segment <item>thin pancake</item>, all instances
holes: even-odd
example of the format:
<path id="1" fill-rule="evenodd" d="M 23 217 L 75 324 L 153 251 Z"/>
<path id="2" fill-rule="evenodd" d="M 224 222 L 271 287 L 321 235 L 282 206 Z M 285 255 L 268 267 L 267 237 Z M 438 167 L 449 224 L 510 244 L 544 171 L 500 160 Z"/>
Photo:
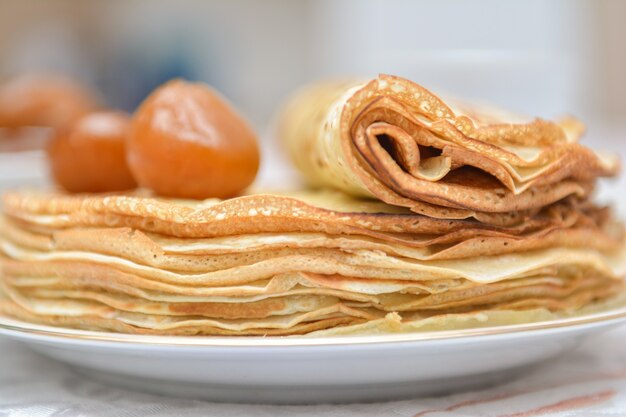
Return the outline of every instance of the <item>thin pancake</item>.
<path id="1" fill-rule="evenodd" d="M 9 217 L 40 228 L 99 227 L 129 227 L 143 231 L 187 238 L 202 238 L 265 232 L 277 233 L 294 232 L 319 232 L 331 234 L 359 234 L 377 237 L 382 233 L 421 234 L 443 234 L 466 229 L 474 230 L 478 234 L 498 232 L 517 234 L 575 221 L 582 217 L 593 221 L 600 213 L 597 208 L 571 198 L 542 210 L 502 213 L 480 222 L 468 220 L 454 221 L 415 214 L 408 210 L 374 201 L 352 198 L 337 192 L 317 191 L 283 194 L 257 194 L 225 200 L 185 201 L 132 195 L 112 195 L 100 194 L 71 195 L 50 191 L 15 191 L 5 193 L 2 198 L 3 210 Z"/>
<path id="2" fill-rule="evenodd" d="M 621 226 L 608 224 L 601 228 L 591 225 L 548 228 L 522 235 L 508 235 L 504 233 L 490 236 L 475 236 L 469 231 L 460 231 L 438 236 L 426 235 L 403 240 L 344 235 L 336 236 L 319 233 L 256 234 L 192 240 L 145 233 L 127 228 L 79 228 L 52 230 L 45 234 L 31 232 L 10 221 L 3 222 L 0 217 L 1 236 L 22 247 L 44 251 L 86 251 L 122 257 L 136 262 L 166 269 L 179 268 L 186 271 L 199 271 L 227 265 L 234 266 L 288 254 L 306 254 L 317 249 L 350 252 L 361 250 L 379 251 L 387 254 L 419 260 L 455 259 L 485 255 L 494 255 L 560 246 L 573 248 L 582 247 L 604 251 L 610 251 L 618 248 L 623 239 Z"/>
<path id="3" fill-rule="evenodd" d="M 583 249 L 554 248 L 520 253 L 452 260 L 428 261 L 419 261 L 389 256 L 373 251 L 359 251 L 355 253 L 328 252 L 321 255 L 290 255 L 267 259 L 256 263 L 202 273 L 182 273 L 175 270 L 164 270 L 136 263 L 122 258 L 88 252 L 40 252 L 23 249 L 9 242 L 0 240 L 0 251 L 10 258 L 30 263 L 67 261 L 93 263 L 163 282 L 194 286 L 217 286 L 243 284 L 290 272 L 308 272 L 327 275 L 337 274 L 367 278 L 418 280 L 430 280 L 463 278 L 480 283 L 485 283 L 526 276 L 539 269 L 548 267 L 575 268 L 583 270 L 592 270 L 601 275 L 611 277 L 622 277 L 626 268 L 626 258 L 624 245 L 619 251 L 609 254 Z"/>
<path id="4" fill-rule="evenodd" d="M 31 288 L 17 287 L 5 284 L 5 288 L 10 288 L 9 293 L 14 291 L 28 297 L 52 299 L 80 299 L 96 301 L 118 310 L 147 314 L 168 315 L 195 315 L 218 318 L 243 318 L 254 319 L 312 311 L 341 303 L 354 308 L 373 308 L 388 312 L 427 311 L 448 312 L 462 308 L 481 308 L 487 305 L 493 307 L 533 299 L 559 300 L 569 297 L 575 293 L 586 293 L 593 297 L 599 294 L 614 293 L 623 286 L 621 282 L 600 277 L 593 277 L 566 279 L 539 276 L 482 285 L 475 285 L 465 289 L 456 289 L 436 294 L 411 294 L 395 293 L 379 295 L 368 302 L 357 302 L 339 297 L 320 295 L 309 295 L 305 296 L 288 294 L 257 301 L 242 301 L 235 297 L 226 301 L 217 302 L 192 300 L 188 301 L 162 294 L 159 301 L 129 295 L 115 291 L 103 291 L 97 288 L 50 288 L 46 285 Z"/>
<path id="5" fill-rule="evenodd" d="M 313 86 L 298 93 L 286 107 L 281 117 L 280 132 L 282 142 L 297 167 L 309 182 L 315 185 L 336 188 L 353 195 L 374 197 L 392 205 L 401 206 L 432 217 L 454 217 L 471 216 L 481 220 L 490 218 L 484 213 L 507 213 L 543 207 L 570 195 L 587 196 L 597 176 L 614 176 L 620 168 L 616 158 L 599 155 L 577 143 L 576 121 L 569 120 L 562 124 L 537 119 L 526 122 L 500 111 L 486 110 L 470 104 L 458 105 L 456 110 L 423 87 L 399 77 L 381 75 L 368 83 L 329 83 Z"/>
<path id="6" fill-rule="evenodd" d="M 0 311 L 6 314 L 33 322 L 71 327 L 114 331 L 127 333 L 152 334 L 269 335 L 294 334 L 310 333 L 322 329 L 331 329 L 318 335 L 327 335 L 359 333 L 369 333 L 384 329 L 385 333 L 405 331 L 428 330 L 427 324 L 437 323 L 435 330 L 458 328 L 463 321 L 472 321 L 478 319 L 484 326 L 491 314 L 505 314 L 509 320 L 499 324 L 512 324 L 516 322 L 533 322 L 538 314 L 544 319 L 570 315 L 582 306 L 588 308 L 600 308 L 605 303 L 612 303 L 613 299 L 591 293 L 591 299 L 584 293 L 560 300 L 542 300 L 538 298 L 530 300 L 531 309 L 513 310 L 510 305 L 505 309 L 494 308 L 455 313 L 428 315 L 413 313 L 404 320 L 396 313 L 389 313 L 384 318 L 365 312 L 361 312 L 346 306 L 339 305 L 312 312 L 272 318 L 257 321 L 208 319 L 195 316 L 169 317 L 116 311 L 98 303 L 67 300 L 51 300 L 30 298 L 12 294 L 10 299 L 0 299 Z M 558 303 L 557 313 L 550 313 L 548 309 L 538 307 Z M 589 303 L 594 299 L 603 301 L 599 303 Z M 580 303 L 581 298 L 586 298 L 586 302 Z"/>

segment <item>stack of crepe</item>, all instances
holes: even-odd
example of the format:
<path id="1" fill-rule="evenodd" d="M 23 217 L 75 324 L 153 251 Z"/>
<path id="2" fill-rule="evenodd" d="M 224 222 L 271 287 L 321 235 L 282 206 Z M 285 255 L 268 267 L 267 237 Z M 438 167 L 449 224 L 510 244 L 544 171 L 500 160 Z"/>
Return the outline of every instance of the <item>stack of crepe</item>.
<path id="1" fill-rule="evenodd" d="M 295 164 L 315 190 L 297 192 L 252 194 L 227 200 L 184 201 L 159 198 L 139 193 L 120 195 L 69 195 L 58 192 L 18 191 L 4 194 L 0 236 L 2 313 L 24 320 L 61 326 L 147 334 L 252 335 L 325 335 L 448 329 L 545 320 L 600 309 L 622 302 L 624 265 L 623 227 L 606 208 L 596 206 L 589 198 L 597 178 L 617 174 L 617 161 L 577 144 L 583 126 L 572 118 L 563 121 L 525 120 L 498 110 L 444 101 L 418 85 L 396 77 L 381 76 L 365 84 L 321 84 L 297 93 L 282 115 L 279 134 Z"/>

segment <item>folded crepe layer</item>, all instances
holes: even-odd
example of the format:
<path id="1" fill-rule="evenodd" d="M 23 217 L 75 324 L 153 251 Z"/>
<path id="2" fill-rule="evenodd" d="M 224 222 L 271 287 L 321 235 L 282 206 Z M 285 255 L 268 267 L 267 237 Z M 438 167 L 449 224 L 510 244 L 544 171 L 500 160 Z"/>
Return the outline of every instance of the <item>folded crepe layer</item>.
<path id="1" fill-rule="evenodd" d="M 91 295 L 95 298 L 79 297 L 64 297 L 60 298 L 48 297 L 41 298 L 36 295 L 22 293 L 10 287 L 4 287 L 5 292 L 13 301 L 38 314 L 49 315 L 98 315 L 104 318 L 114 318 L 143 327 L 151 327 L 164 329 L 186 325 L 190 322 L 232 330 L 244 330 L 250 328 L 287 328 L 304 321 L 310 321 L 327 318 L 331 315 L 346 315 L 371 320 L 381 318 L 384 314 L 360 304 L 353 307 L 331 300 L 319 304 L 313 309 L 304 302 L 302 311 L 284 315 L 275 315 L 267 314 L 256 316 L 259 320 L 251 323 L 247 314 L 254 311 L 245 304 L 235 305 L 240 312 L 229 312 L 223 303 L 213 307 L 218 314 L 205 316 L 196 314 L 191 310 L 186 314 L 181 314 L 169 306 L 161 306 L 136 300 L 134 302 L 109 294 L 84 292 L 84 295 Z M 533 299 L 560 300 L 567 304 L 568 297 L 578 298 L 583 293 L 591 293 L 590 297 L 598 298 L 606 294 L 614 294 L 614 290 L 601 286 L 590 286 L 566 288 L 556 292 L 534 287 L 516 289 L 519 294 L 527 296 L 520 298 L 510 293 L 502 293 L 499 297 L 476 297 L 474 303 L 463 300 L 458 303 L 450 302 L 438 308 L 445 308 L 444 312 L 459 310 L 462 306 L 470 309 L 483 309 L 484 305 L 497 306 L 501 301 L 508 303 Z M 418 309 L 406 309 L 408 317 L 415 317 L 415 314 L 424 314 Z M 266 314 L 269 310 L 263 308 L 267 303 L 260 307 Z M 427 305 L 432 311 L 438 306 Z M 198 308 L 198 312 L 209 312 L 204 309 Z"/>
<path id="2" fill-rule="evenodd" d="M 383 319 L 368 321 L 363 323 L 336 327 L 312 332 L 307 336 L 318 337 L 349 336 L 367 334 L 371 335 L 428 331 L 474 329 L 484 327 L 523 324 L 545 321 L 555 320 L 596 313 L 617 308 L 623 308 L 626 304 L 626 293 L 622 292 L 620 294 L 598 302 L 581 304 L 578 308 L 555 309 L 551 311 L 545 308 L 535 308 L 515 310 L 502 308 L 462 313 L 433 315 L 429 317 L 402 317 L 398 314 L 392 313 L 387 314 Z"/>
<path id="3" fill-rule="evenodd" d="M 116 309 L 95 301 L 72 299 L 46 299 L 27 296 L 7 287 L 4 294 L 13 302 L 32 313 L 42 316 L 67 316 L 71 317 L 96 316 L 105 319 L 111 319 L 138 327 L 165 331 L 178 328 L 195 327 L 216 327 L 226 330 L 242 332 L 253 329 L 288 329 L 303 323 L 312 322 L 333 318 L 348 318 L 364 320 L 373 320 L 384 317 L 384 313 L 373 310 L 369 311 L 365 309 L 354 309 L 340 303 L 311 311 L 279 316 L 272 316 L 256 320 L 251 320 L 244 318 L 223 319 L 215 317 L 206 317 L 194 315 L 177 316 L 165 315 L 136 313 Z"/>
<path id="4" fill-rule="evenodd" d="M 260 233 L 317 232 L 332 234 L 360 234 L 375 237 L 388 234 L 443 234 L 470 228 L 477 233 L 501 232 L 515 234 L 580 220 L 595 221 L 606 215 L 603 210 L 572 198 L 540 211 L 501 213 L 491 215 L 481 223 L 474 221 L 454 221 L 415 214 L 409 210 L 370 200 L 356 199 L 337 192 L 323 191 L 282 194 L 256 194 L 225 200 L 186 201 L 131 195 L 69 195 L 57 192 L 29 191 L 16 191 L 3 194 L 3 211 L 11 218 L 41 229 L 80 227 L 129 227 L 142 231 L 187 238 L 201 238 Z"/>
<path id="5" fill-rule="evenodd" d="M 479 217 L 485 213 L 509 213 L 543 207 L 570 195 L 587 196 L 596 177 L 615 175 L 619 169 L 617 158 L 599 155 L 575 142 L 583 130 L 573 118 L 560 123 L 538 120 L 527 121 L 501 111 L 480 108 L 470 104 L 459 105 L 454 109 L 425 88 L 399 77 L 382 75 L 367 83 L 326 83 L 304 89 L 289 102 L 280 118 L 279 133 L 284 145 L 296 166 L 311 184 L 339 189 L 353 195 L 374 197 L 392 205 L 406 207 L 416 212 L 430 216 L 459 218 L 465 216 Z"/>
<path id="6" fill-rule="evenodd" d="M 369 323 L 381 324 L 381 320 L 396 320 L 396 331 L 400 331 L 403 326 L 417 326 L 423 320 L 436 320 L 441 324 L 436 330 L 444 330 L 448 327 L 445 323 L 449 320 L 455 321 L 469 314 L 487 314 L 493 311 L 515 311 L 511 308 L 515 303 L 504 304 L 504 308 L 494 307 L 464 310 L 446 314 L 433 314 L 409 313 L 403 322 L 397 313 L 388 313 L 384 318 L 375 313 L 348 307 L 340 304 L 311 312 L 265 318 L 257 320 L 204 318 L 197 316 L 162 316 L 151 314 L 134 313 L 116 310 L 104 305 L 90 301 L 42 299 L 11 293 L 11 299 L 0 300 L 0 312 L 31 321 L 72 327 L 144 334 L 191 334 L 272 335 L 309 333 L 320 329 L 331 328 L 340 332 L 341 327 Z M 534 309 L 540 308 L 547 313 L 549 305 L 559 313 L 589 305 L 590 300 L 603 300 L 612 294 L 600 288 L 597 292 L 579 291 L 561 299 L 545 298 L 536 298 L 519 301 L 524 309 L 531 306 L 531 310 L 519 310 L 515 316 L 528 318 L 535 313 Z M 349 328 L 342 331 L 350 332 Z"/>
<path id="7" fill-rule="evenodd" d="M 6 283 L 2 288 L 10 296 L 18 294 L 23 297 L 38 299 L 92 301 L 112 308 L 116 310 L 152 315 L 179 316 L 199 316 L 223 319 L 261 319 L 273 316 L 283 316 L 315 311 L 340 304 L 338 297 L 316 295 L 301 296 L 297 295 L 291 295 L 250 302 L 231 303 L 225 302 L 188 302 L 154 301 L 130 296 L 116 292 L 85 288 L 67 289 L 50 289 L 45 287 L 31 288 L 26 289 L 12 286 Z"/>
<path id="8" fill-rule="evenodd" d="M 462 230 L 444 235 L 416 237 L 401 243 L 396 240 L 354 235 L 342 235 L 338 236 L 316 233 L 260 234 L 242 235 L 203 239 L 185 239 L 145 233 L 128 228 L 79 228 L 51 230 L 44 234 L 32 232 L 11 221 L 3 221 L 0 217 L 1 237 L 22 247 L 43 251 L 72 251 L 91 252 L 121 257 L 139 263 L 165 269 L 176 269 L 189 272 L 231 267 L 289 254 L 311 254 L 337 250 L 347 252 L 362 250 L 380 251 L 387 254 L 419 260 L 454 259 L 477 256 L 494 255 L 560 246 L 573 248 L 586 247 L 603 251 L 617 250 L 623 240 L 621 225 L 608 223 L 600 227 L 594 224 L 555 226 L 520 235 L 501 233 L 490 236 L 477 236 Z"/>
<path id="9" fill-rule="evenodd" d="M 326 275 L 301 272 L 276 275 L 272 278 L 240 285 L 213 287 L 169 284 L 122 272 L 106 267 L 91 264 L 69 263 L 33 263 L 14 261 L 4 262 L 3 281 L 16 288 L 32 289 L 37 288 L 62 289 L 89 289 L 116 292 L 152 301 L 185 302 L 253 302 L 269 298 L 298 295 L 325 295 L 352 301 L 380 303 L 383 295 L 387 294 L 420 295 L 440 294 L 452 291 L 461 291 L 488 284 L 482 284 L 463 279 L 426 280 L 422 281 L 374 278 L 363 278 L 338 275 Z M 530 283 L 562 286 L 567 282 L 588 274 L 596 279 L 620 281 L 585 269 L 550 267 L 545 267 L 512 279 L 496 282 L 502 286 L 514 287 Z"/>
<path id="10" fill-rule="evenodd" d="M 321 320 L 309 323 L 303 323 L 287 329 L 260 329 L 248 330 L 244 333 L 209 327 L 191 327 L 170 329 L 166 332 L 133 326 L 114 319 L 107 319 L 96 316 L 39 315 L 10 300 L 0 300 L 0 312 L 25 321 L 55 326 L 75 328 L 88 330 L 109 331 L 123 333 L 157 335 L 161 334 L 176 335 L 208 335 L 235 336 L 241 335 L 254 336 L 310 335 L 323 337 L 362 334 L 385 334 L 401 332 L 473 328 L 485 326 L 510 324 L 549 320 L 563 316 L 563 314 L 556 314 L 544 309 L 521 311 L 485 311 L 462 314 L 439 315 L 403 323 L 399 315 L 391 314 L 382 319 L 368 321 L 346 317 Z"/>
<path id="11" fill-rule="evenodd" d="M 225 301 L 216 302 L 182 299 L 162 294 L 157 301 L 141 297 L 131 296 L 117 291 L 86 287 L 51 287 L 47 285 L 28 287 L 11 286 L 10 282 L 5 282 L 4 287 L 7 294 L 15 294 L 38 299 L 49 299 L 88 300 L 97 302 L 118 310 L 146 314 L 181 316 L 194 315 L 214 318 L 237 319 L 241 318 L 255 319 L 313 311 L 336 305 L 341 303 L 355 309 L 362 309 L 370 313 L 372 308 L 386 312 L 427 312 L 447 313 L 454 310 L 471 308 L 477 309 L 489 306 L 493 307 L 532 299 L 559 300 L 584 292 L 590 294 L 589 298 L 613 294 L 624 286 L 622 282 L 605 278 L 592 276 L 574 279 L 567 279 L 540 276 L 540 277 L 511 280 L 498 283 L 472 286 L 464 289 L 456 289 L 436 294 L 415 294 L 393 293 L 370 297 L 369 302 L 360 302 L 335 296 L 318 295 L 298 295 L 288 294 L 256 301 L 242 301 L 235 298 Z"/>
<path id="12" fill-rule="evenodd" d="M 327 275 L 335 274 L 367 278 L 418 280 L 429 280 L 463 278 L 480 283 L 486 283 L 529 275 L 542 268 L 553 267 L 587 269 L 606 276 L 621 277 L 626 269 L 625 248 L 608 254 L 586 249 L 554 248 L 501 255 L 447 260 L 421 261 L 387 255 L 376 251 L 361 250 L 354 253 L 327 252 L 322 255 L 288 255 L 264 260 L 251 264 L 201 273 L 184 273 L 173 270 L 165 270 L 137 263 L 118 257 L 87 252 L 72 251 L 40 252 L 21 248 L 7 241 L 0 240 L 0 251 L 9 258 L 27 262 L 59 262 L 63 261 L 92 263 L 162 282 L 193 286 L 217 286 L 243 284 L 269 278 L 279 274 L 294 272 L 308 272 Z"/>
<path id="13" fill-rule="evenodd" d="M 445 282 L 430 286 L 426 283 L 401 282 L 385 280 L 370 280 L 365 284 L 354 278 L 347 277 L 341 280 L 333 280 L 333 285 L 325 285 L 313 275 L 303 273 L 278 275 L 269 279 L 242 285 L 215 287 L 191 287 L 163 283 L 109 269 L 77 264 L 37 264 L 34 268 L 24 263 L 13 263 L 5 269 L 4 280 L 7 284 L 17 288 L 33 288 L 74 289 L 87 288 L 106 291 L 114 291 L 152 301 L 205 302 L 254 302 L 270 298 L 292 295 L 320 295 L 334 297 L 352 301 L 374 302 L 378 299 L 370 294 L 389 292 L 401 289 L 411 293 L 430 293 L 431 286 L 441 291 L 446 287 Z M 367 292 L 353 290 L 351 286 L 355 281 L 359 284 L 358 288 Z M 86 275 L 84 271 L 92 272 Z"/>
<path id="14" fill-rule="evenodd" d="M 141 327 L 119 320 L 92 315 L 72 316 L 64 314 L 60 315 L 47 315 L 37 314 L 25 307 L 10 300 L 0 300 L 0 312 L 25 321 L 61 327 L 67 327 L 87 330 L 108 331 L 122 333 L 152 335 L 178 335 L 185 336 L 200 335 L 223 336 L 278 336 L 307 334 L 320 330 L 365 323 L 367 320 L 346 316 L 325 318 L 310 322 L 301 322 L 286 328 L 254 328 L 243 330 L 235 330 L 213 327 L 203 324 L 191 323 L 170 328 L 166 330 Z"/>

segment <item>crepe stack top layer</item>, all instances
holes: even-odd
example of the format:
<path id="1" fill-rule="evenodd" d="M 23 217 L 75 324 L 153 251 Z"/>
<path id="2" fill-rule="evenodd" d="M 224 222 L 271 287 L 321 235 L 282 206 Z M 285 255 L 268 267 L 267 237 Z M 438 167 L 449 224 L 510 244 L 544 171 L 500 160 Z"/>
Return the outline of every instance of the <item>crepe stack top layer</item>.
<path id="1" fill-rule="evenodd" d="M 289 193 L 253 194 L 225 200 L 194 201 L 166 199 L 142 193 L 95 195 L 39 191 L 17 191 L 4 194 L 0 229 L 1 312 L 24 320 L 61 326 L 143 334 L 225 335 L 341 335 L 451 329 L 546 320 L 605 309 L 624 302 L 625 249 L 623 227 L 606 208 L 595 206 L 588 198 L 597 177 L 616 175 L 616 159 L 600 156 L 575 142 L 583 129 L 572 119 L 558 123 L 542 121 L 523 122 L 501 112 L 445 103 L 421 87 L 396 77 L 382 76 L 362 86 L 326 85 L 306 90 L 288 107 L 281 123 L 283 140 L 295 163 L 309 181 L 323 189 Z"/>

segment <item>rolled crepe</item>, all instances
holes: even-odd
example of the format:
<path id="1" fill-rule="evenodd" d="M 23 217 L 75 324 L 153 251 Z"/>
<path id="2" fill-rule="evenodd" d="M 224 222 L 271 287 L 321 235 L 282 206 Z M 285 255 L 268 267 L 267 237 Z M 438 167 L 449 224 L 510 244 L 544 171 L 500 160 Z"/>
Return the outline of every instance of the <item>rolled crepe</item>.
<path id="1" fill-rule="evenodd" d="M 491 222 L 501 213 L 536 210 L 569 196 L 587 197 L 597 176 L 615 176 L 619 167 L 617 157 L 599 154 L 577 143 L 584 130 L 583 124 L 572 118 L 556 122 L 539 119 L 528 120 L 504 111 L 477 105 L 443 100 L 418 84 L 395 76 L 382 75 L 366 83 L 325 83 L 306 88 L 295 95 L 279 117 L 279 135 L 290 157 L 309 183 L 315 186 L 336 188 L 355 196 L 373 197 L 391 205 L 407 207 L 415 212 L 438 218 L 464 218 L 473 217 Z"/>

